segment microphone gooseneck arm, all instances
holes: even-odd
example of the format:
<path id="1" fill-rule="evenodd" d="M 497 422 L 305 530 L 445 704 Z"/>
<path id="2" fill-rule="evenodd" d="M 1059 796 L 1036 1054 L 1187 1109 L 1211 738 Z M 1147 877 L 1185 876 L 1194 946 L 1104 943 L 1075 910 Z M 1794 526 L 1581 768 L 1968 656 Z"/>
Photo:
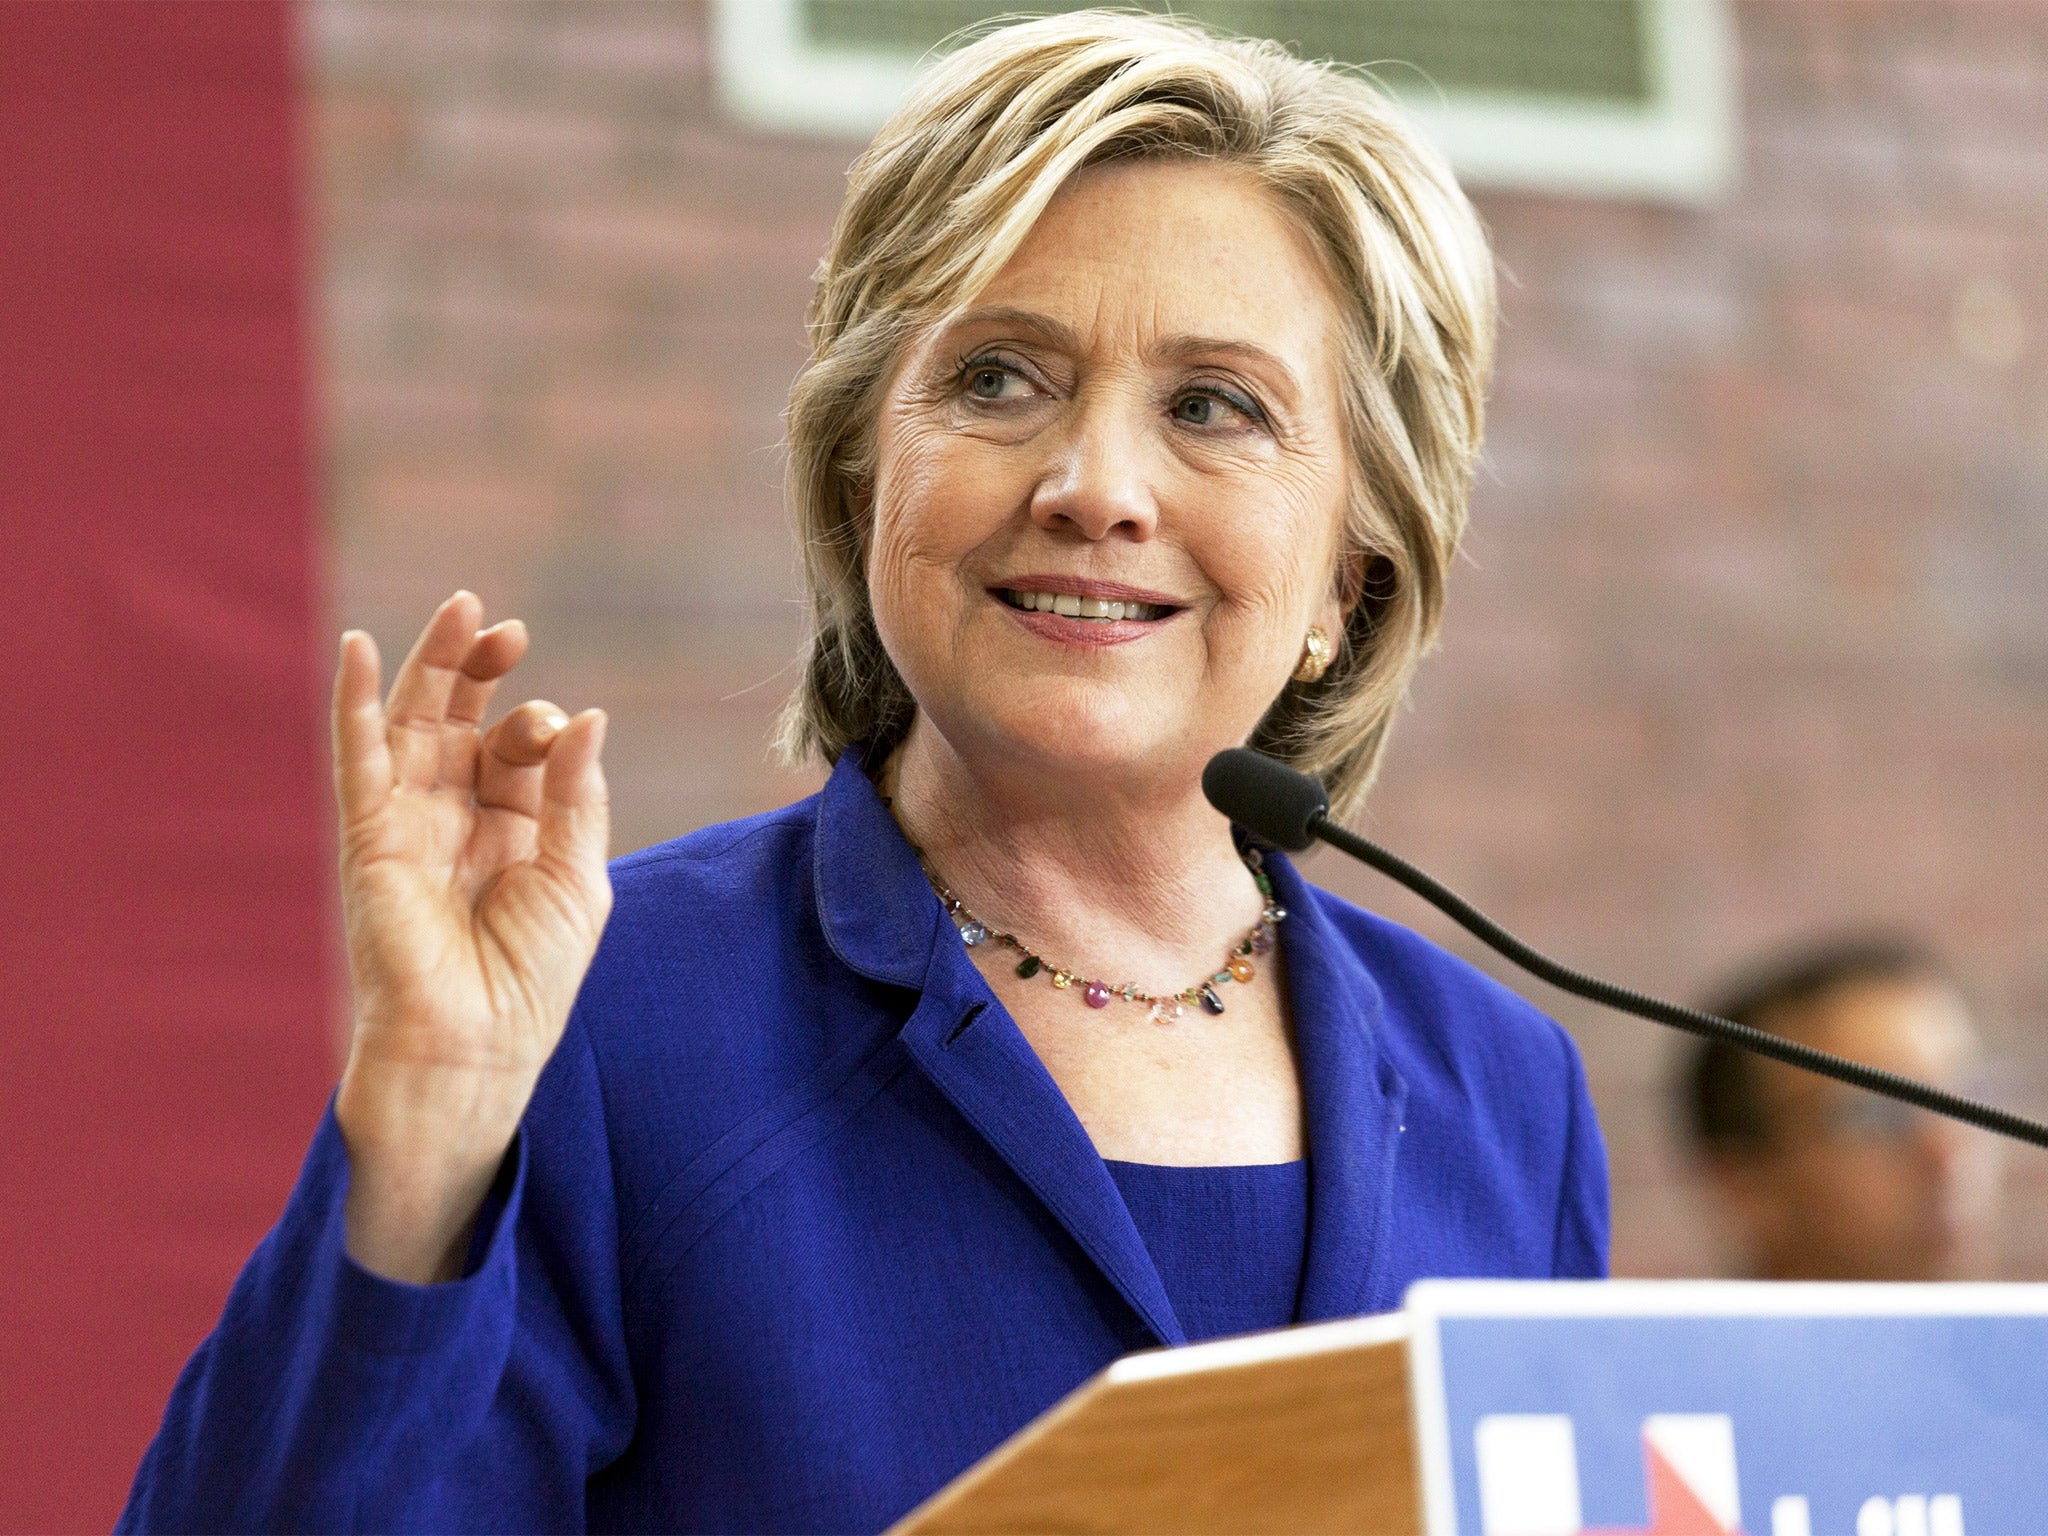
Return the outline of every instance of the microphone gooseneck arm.
<path id="1" fill-rule="evenodd" d="M 1610 983 L 1561 964 L 1528 945 L 1419 868 L 1329 819 L 1326 798 L 1316 781 L 1250 749 L 1233 749 L 1214 758 L 1203 776 L 1204 790 L 1213 805 L 1235 822 L 1281 847 L 1300 852 L 1318 838 L 1395 880 L 1519 966 L 1561 990 L 1611 1008 L 1744 1049 L 2034 1146 L 2048 1147 L 2048 1124 L 1903 1076 L 1843 1058 L 1755 1028 Z"/>
<path id="2" fill-rule="evenodd" d="M 1716 1039 L 2033 1145 L 2048 1147 L 2048 1125 L 1906 1077 L 1837 1056 L 1738 1022 L 1681 1006 L 1601 980 L 1561 964 L 1529 946 L 1421 870 L 1387 850 L 1320 815 L 1310 825 L 1315 835 L 1400 883 L 1512 961 L 1560 990 L 1707 1038 Z"/>

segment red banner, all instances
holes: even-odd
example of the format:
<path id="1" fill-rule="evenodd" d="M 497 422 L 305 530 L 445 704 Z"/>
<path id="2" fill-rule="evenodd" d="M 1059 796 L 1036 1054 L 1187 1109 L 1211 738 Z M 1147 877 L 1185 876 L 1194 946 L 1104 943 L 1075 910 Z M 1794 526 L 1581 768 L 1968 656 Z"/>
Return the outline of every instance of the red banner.
<path id="1" fill-rule="evenodd" d="M 328 814 L 324 784 L 315 546 L 305 385 L 304 283 L 289 13 L 278 3 L 16 3 L 0 6 L 0 611 L 6 614 L 9 733 L 0 772 L 0 1458 L 0 1528 L 27 1532 L 107 1527 L 181 1363 L 210 1325 L 236 1268 L 279 1208 L 332 1076 Z"/>

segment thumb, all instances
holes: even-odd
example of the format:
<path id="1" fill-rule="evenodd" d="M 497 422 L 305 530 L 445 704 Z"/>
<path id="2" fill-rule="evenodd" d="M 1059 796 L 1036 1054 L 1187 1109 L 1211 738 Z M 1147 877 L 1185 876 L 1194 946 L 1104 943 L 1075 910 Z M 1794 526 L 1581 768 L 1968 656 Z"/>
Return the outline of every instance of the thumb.
<path id="1" fill-rule="evenodd" d="M 557 733 L 547 751 L 542 780 L 542 803 L 538 819 L 536 859 L 560 873 L 572 875 L 577 884 L 593 895 L 600 891 L 610 895 L 606 867 L 609 850 L 608 792 L 600 758 L 609 719 L 602 710 L 589 708 L 577 715 Z"/>

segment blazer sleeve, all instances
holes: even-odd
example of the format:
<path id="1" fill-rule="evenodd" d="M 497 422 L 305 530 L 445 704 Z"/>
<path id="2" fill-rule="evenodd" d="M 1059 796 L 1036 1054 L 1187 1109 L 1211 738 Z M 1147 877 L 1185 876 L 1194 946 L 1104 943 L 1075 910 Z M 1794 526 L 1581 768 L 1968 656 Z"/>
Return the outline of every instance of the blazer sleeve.
<path id="1" fill-rule="evenodd" d="M 547 1069 L 479 1222 L 464 1278 L 426 1287 L 384 1280 L 357 1265 L 344 1250 L 343 1208 L 350 1170 L 330 1102 L 284 1214 L 237 1278 L 219 1322 L 180 1375 L 159 1432 L 143 1459 L 118 1527 L 121 1531 L 247 1531 L 582 1530 L 586 1479 L 627 1444 L 635 1411 L 619 1299 L 615 1208 L 595 1060 L 575 1023 Z"/>
<path id="2" fill-rule="evenodd" d="M 1564 1279 L 1604 1279 L 1608 1275 L 1610 1228 L 1608 1167 L 1603 1139 L 1576 1045 L 1560 1028 L 1566 1065 L 1566 1143 L 1553 1238 L 1553 1277 Z"/>

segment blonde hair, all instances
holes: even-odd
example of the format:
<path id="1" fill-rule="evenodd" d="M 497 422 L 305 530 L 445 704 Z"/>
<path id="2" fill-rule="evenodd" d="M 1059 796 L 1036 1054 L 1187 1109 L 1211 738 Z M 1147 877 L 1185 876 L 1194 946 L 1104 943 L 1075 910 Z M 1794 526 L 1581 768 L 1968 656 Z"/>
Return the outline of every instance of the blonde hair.
<path id="1" fill-rule="evenodd" d="M 1295 216 L 1323 257 L 1349 321 L 1345 365 L 1352 485 L 1340 569 L 1351 610 L 1331 667 L 1316 683 L 1291 682 L 1262 719 L 1250 743 L 1322 779 L 1340 818 L 1360 808 L 1399 705 L 1441 622 L 1446 578 L 1464 528 L 1496 325 L 1492 261 L 1477 217 L 1443 162 L 1374 87 L 1337 67 L 1295 59 L 1276 43 L 1216 36 L 1188 21 L 1111 11 L 1080 11 L 997 29 L 936 64 L 855 163 L 809 311 L 811 359 L 792 388 L 788 416 L 791 492 L 806 564 L 811 618 L 801 685 L 784 709 L 777 744 L 788 760 L 832 759 L 856 741 L 891 745 L 907 731 L 916 706 L 878 637 L 863 567 L 876 424 L 884 390 L 904 349 L 923 329 L 972 299 L 1007 262 L 1061 186 L 1087 165 L 1143 157 L 1204 159 L 1247 170 Z"/>

